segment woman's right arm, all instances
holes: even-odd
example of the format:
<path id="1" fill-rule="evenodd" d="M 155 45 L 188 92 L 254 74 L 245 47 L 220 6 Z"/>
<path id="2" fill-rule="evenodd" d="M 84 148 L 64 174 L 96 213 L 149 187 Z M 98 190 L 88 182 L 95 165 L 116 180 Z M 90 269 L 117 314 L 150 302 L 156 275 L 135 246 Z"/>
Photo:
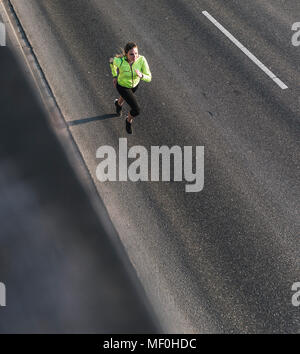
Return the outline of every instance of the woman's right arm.
<path id="1" fill-rule="evenodd" d="M 117 61 L 118 61 L 116 57 L 114 58 L 110 58 L 110 61 L 109 59 L 112 74 L 113 78 L 113 83 L 116 88 L 117 81 L 118 71 L 118 65 Z"/>

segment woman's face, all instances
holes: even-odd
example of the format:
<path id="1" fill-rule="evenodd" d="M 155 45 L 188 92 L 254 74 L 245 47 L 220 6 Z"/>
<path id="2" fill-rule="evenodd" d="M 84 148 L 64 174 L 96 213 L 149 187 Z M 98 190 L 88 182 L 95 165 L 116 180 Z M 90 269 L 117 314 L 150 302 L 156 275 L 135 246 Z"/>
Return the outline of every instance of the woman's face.
<path id="1" fill-rule="evenodd" d="M 136 60 L 139 56 L 138 52 L 138 48 L 136 47 L 132 48 L 132 49 L 128 51 L 127 56 L 128 61 L 131 62 L 135 62 Z"/>

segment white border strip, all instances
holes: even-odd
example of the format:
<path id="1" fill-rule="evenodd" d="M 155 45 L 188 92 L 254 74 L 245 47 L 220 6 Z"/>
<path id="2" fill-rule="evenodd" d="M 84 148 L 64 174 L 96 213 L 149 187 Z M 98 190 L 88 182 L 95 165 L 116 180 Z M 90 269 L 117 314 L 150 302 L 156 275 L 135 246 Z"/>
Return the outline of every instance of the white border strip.
<path id="1" fill-rule="evenodd" d="M 286 85 L 259 60 L 246 48 L 228 31 L 212 16 L 206 11 L 203 11 L 202 14 L 204 15 L 218 28 L 243 52 L 262 70 L 283 90 L 288 88 L 288 86 Z"/>

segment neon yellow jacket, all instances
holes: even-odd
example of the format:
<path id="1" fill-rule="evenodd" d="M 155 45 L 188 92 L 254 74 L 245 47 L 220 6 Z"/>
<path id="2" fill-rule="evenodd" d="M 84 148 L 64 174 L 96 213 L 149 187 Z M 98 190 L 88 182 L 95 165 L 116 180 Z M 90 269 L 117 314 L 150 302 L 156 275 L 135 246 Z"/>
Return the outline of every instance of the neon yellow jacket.
<path id="1" fill-rule="evenodd" d="M 118 77 L 118 85 L 128 88 L 132 88 L 138 85 L 141 80 L 145 81 L 146 82 L 150 82 L 152 78 L 152 75 L 150 71 L 149 66 L 145 57 L 140 55 L 135 62 L 131 66 L 128 62 L 126 56 L 120 57 L 114 57 L 113 61 L 110 65 L 113 77 Z M 137 68 L 143 75 L 142 79 L 139 78 L 135 71 Z"/>

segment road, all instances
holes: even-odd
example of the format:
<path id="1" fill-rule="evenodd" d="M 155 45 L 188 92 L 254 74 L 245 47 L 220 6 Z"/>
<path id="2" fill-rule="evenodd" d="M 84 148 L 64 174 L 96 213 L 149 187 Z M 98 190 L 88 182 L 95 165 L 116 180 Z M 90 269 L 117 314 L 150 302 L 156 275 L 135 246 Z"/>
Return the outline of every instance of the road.
<path id="1" fill-rule="evenodd" d="M 50 1 L 42 0 L 11 0 L 13 5 L 93 180 L 152 304 L 166 332 L 178 333 L 300 333 L 299 308 L 292 306 L 292 284 L 300 279 L 299 196 L 299 135 L 300 91 L 299 83 L 300 49 L 293 46 L 291 26 L 300 19 L 300 1 L 260 0 L 227 1 L 131 0 Z M 205 180 L 203 190 L 196 193 L 185 193 L 185 182 L 99 182 L 96 177 L 97 160 L 96 151 L 100 146 L 108 145 L 118 149 L 120 137 L 128 137 L 128 146 L 141 145 L 150 151 L 151 146 L 205 146 Z M 143 114 L 135 120 L 133 136 L 126 136 L 123 119 L 112 116 L 115 96 L 108 61 L 129 40 L 137 41 L 141 54 L 148 59 L 153 77 L 151 84 L 143 83 L 137 93 Z M 204 15 L 206 10 L 283 82 L 288 88 L 283 90 L 253 62 Z"/>

